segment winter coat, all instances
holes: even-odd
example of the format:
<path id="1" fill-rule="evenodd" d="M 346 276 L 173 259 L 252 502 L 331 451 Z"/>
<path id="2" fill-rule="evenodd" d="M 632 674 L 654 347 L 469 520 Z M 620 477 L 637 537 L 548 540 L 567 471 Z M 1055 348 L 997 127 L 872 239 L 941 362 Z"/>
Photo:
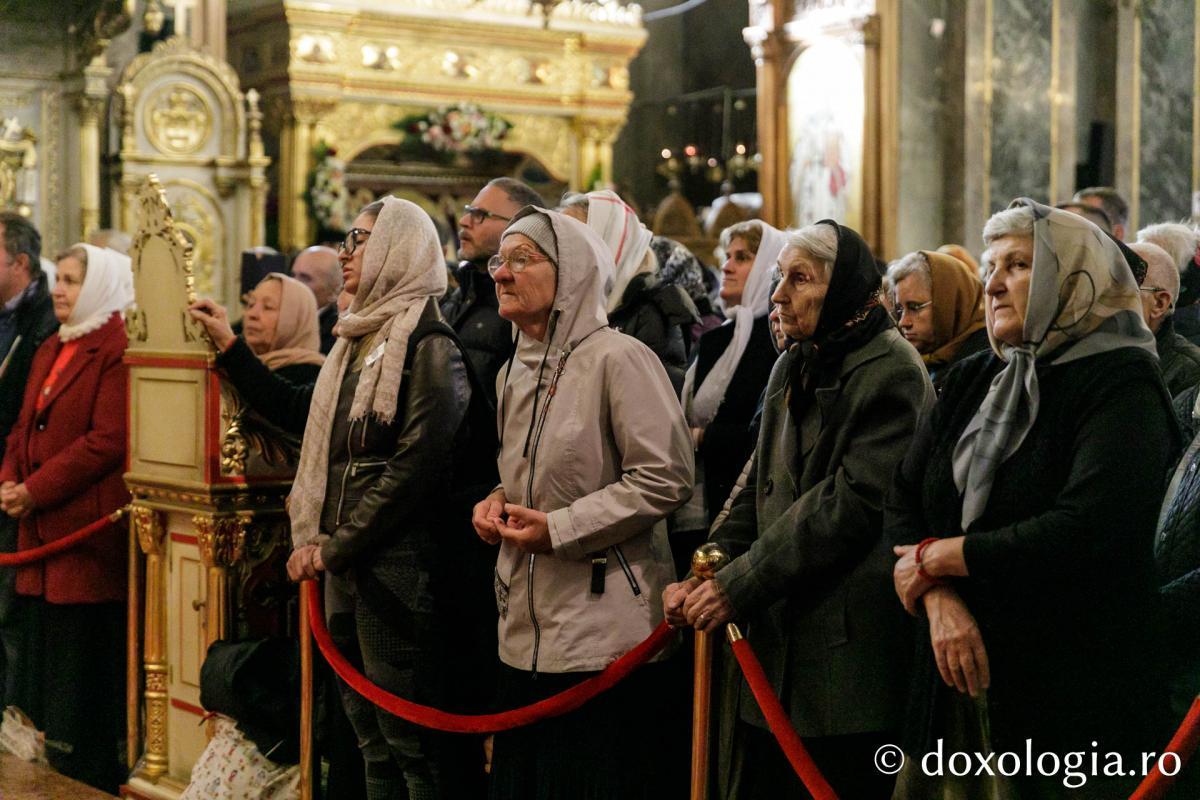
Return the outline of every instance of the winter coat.
<path id="1" fill-rule="evenodd" d="M 679 286 L 663 284 L 657 275 L 650 273 L 640 273 L 630 281 L 623 295 L 621 303 L 608 317 L 611 326 L 639 340 L 654 352 L 666 371 L 677 396 L 681 391 L 690 354 L 691 328 L 701 320 L 693 302 Z"/>
<path id="2" fill-rule="evenodd" d="M 1177 395 L 1195 386 L 1200 380 L 1200 347 L 1192 343 L 1175 331 L 1174 314 L 1165 318 L 1155 336 L 1160 368 L 1169 393 L 1173 396 Z"/>
<path id="3" fill-rule="evenodd" d="M 494 390 L 496 377 L 512 354 L 512 324 L 499 316 L 494 282 L 486 270 L 486 260 L 479 262 L 463 262 L 456 275 L 459 286 L 442 301 L 441 310 L 446 321 L 459 337 L 476 375 L 487 393 L 489 402 L 495 404 Z"/>
<path id="4" fill-rule="evenodd" d="M 11 349 L 11 358 L 8 353 L 0 354 L 0 361 L 9 360 L 0 377 L 0 459 L 4 453 L 4 443 L 21 413 L 27 377 L 35 354 L 43 342 L 57 329 L 59 324 L 53 312 L 53 304 L 43 275 L 38 281 L 31 295 L 20 303 L 15 311 L 15 334 L 21 337 Z"/>
<path id="5" fill-rule="evenodd" d="M 951 581 L 979 625 L 992 676 L 987 697 L 993 747 L 999 751 L 1020 749 L 1032 737 L 1039 752 L 1075 750 L 1097 740 L 1104 751 L 1151 750 L 1166 732 L 1156 727 L 1165 702 L 1152 543 L 1166 472 L 1178 451 L 1178 430 L 1153 356 L 1142 349 L 1121 348 L 1058 365 L 1037 364 L 1041 402 L 1034 424 L 1017 450 L 998 467 L 985 512 L 965 533 L 963 555 L 969 576 Z M 980 353 L 953 368 L 936 407 L 923 423 L 896 477 L 886 513 L 890 544 L 914 544 L 930 536 L 962 537 L 962 499 L 953 477 L 952 454 L 965 428 L 976 413 L 1004 363 L 992 353 Z M 938 736 L 947 690 L 937 672 L 926 624 L 918 624 L 918 639 L 905 742 L 907 753 L 924 753 Z"/>
<path id="6" fill-rule="evenodd" d="M 57 334 L 51 335 L 38 349 L 29 372 L 20 417 L 10 433 L 0 475 L 0 481 L 24 482 L 33 500 L 34 511 L 19 522 L 18 550 L 27 550 L 67 536 L 130 502 L 124 482 L 128 442 L 128 369 L 123 362 L 127 339 L 123 320 L 115 313 L 102 327 L 78 339 L 79 348 L 55 382 L 42 411 L 36 411 L 37 398 L 61 348 Z M 16 592 L 61 604 L 120 602 L 127 600 L 127 533 L 124 526 L 111 524 L 81 544 L 53 558 L 17 568 Z"/>
<path id="7" fill-rule="evenodd" d="M 894 328 L 888 328 L 845 357 L 838 375 L 820 386 L 798 425 L 786 404 L 796 347 L 779 358 L 770 379 L 754 465 L 744 490 L 734 499 L 727 519 L 711 536 L 733 560 L 715 575 L 740 620 L 748 624 L 747 635 L 800 736 L 811 737 L 882 731 L 900 726 L 907 683 L 904 665 L 910 646 L 904 612 L 895 596 L 891 574 L 895 559 L 882 536 L 882 504 L 895 467 L 909 446 L 920 412 L 932 401 L 932 388 L 919 356 Z M 764 728 L 765 720 L 748 691 L 742 691 L 741 719 Z"/>
<path id="8" fill-rule="evenodd" d="M 674 576 L 664 517 L 691 497 L 694 467 L 690 437 L 677 398 L 657 357 L 638 340 L 607 327 L 600 263 L 604 259 L 612 272 L 612 256 L 601 240 L 585 225 L 562 215 L 550 213 L 558 243 L 558 280 L 548 344 L 520 335 L 514 360 L 498 379 L 501 485 L 509 502 L 547 512 L 552 552 L 533 556 L 504 541 L 497 560 L 495 585 L 499 614 L 500 660 L 516 669 L 559 673 L 600 670 L 644 640 L 662 620 L 661 592 Z M 600 570 L 603 592 L 592 592 L 594 570 Z M 536 402 L 540 410 L 536 428 L 531 417 Z M 526 439 L 532 429 L 527 458 L 524 454 Z"/>

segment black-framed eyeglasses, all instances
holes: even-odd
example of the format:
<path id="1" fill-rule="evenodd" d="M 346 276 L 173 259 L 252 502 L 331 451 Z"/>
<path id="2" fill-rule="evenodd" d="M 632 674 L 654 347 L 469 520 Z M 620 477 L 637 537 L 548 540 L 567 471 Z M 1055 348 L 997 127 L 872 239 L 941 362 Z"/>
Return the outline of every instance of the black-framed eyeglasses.
<path id="1" fill-rule="evenodd" d="M 511 217 L 500 215 L 482 208 L 469 205 L 464 205 L 464 214 L 470 217 L 473 223 L 478 225 L 490 218 L 498 219 L 506 222 L 511 221 Z"/>
<path id="2" fill-rule="evenodd" d="M 347 232 L 345 239 L 338 246 L 339 253 L 345 252 L 348 256 L 352 256 L 358 247 L 364 243 L 372 231 L 360 228 L 353 228 Z M 364 237 L 359 240 L 359 236 Z"/>
<path id="3" fill-rule="evenodd" d="M 528 265 L 541 261 L 549 261 L 549 258 L 542 254 L 524 250 L 519 250 L 506 257 L 499 254 L 493 255 L 489 260 L 487 266 L 489 274 L 494 278 L 498 271 L 505 266 L 515 275 L 524 271 Z"/>
<path id="4" fill-rule="evenodd" d="M 1165 287 L 1150 286 L 1143 286 L 1139 287 L 1139 291 L 1144 292 L 1154 293 L 1162 291 L 1168 291 Z"/>
<path id="5" fill-rule="evenodd" d="M 931 300 L 922 303 L 910 302 L 896 305 L 893 314 L 894 319 L 898 322 L 906 315 L 915 315 L 931 305 L 933 301 Z"/>

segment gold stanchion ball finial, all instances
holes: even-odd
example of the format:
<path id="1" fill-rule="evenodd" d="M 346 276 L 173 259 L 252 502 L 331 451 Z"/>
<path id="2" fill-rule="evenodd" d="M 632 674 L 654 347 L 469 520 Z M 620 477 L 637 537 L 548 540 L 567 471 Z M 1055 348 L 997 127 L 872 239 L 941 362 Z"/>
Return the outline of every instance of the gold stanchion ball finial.
<path id="1" fill-rule="evenodd" d="M 717 543 L 708 542 L 697 548 L 692 557 L 692 570 L 695 575 L 703 580 L 709 580 L 715 577 L 716 573 L 729 563 L 729 557 Z"/>

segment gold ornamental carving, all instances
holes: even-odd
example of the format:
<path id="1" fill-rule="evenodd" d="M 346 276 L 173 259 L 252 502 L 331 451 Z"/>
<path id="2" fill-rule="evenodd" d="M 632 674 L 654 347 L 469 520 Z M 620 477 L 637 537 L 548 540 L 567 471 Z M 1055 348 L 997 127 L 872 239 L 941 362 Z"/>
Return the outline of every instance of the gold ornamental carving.
<path id="1" fill-rule="evenodd" d="M 165 526 L 162 513 L 153 509 L 139 505 L 132 505 L 130 513 L 140 551 L 147 555 L 161 555 L 163 551 L 163 542 Z"/>
<path id="2" fill-rule="evenodd" d="M 149 140 L 160 152 L 170 155 L 188 155 L 198 152 L 208 141 L 212 129 L 213 111 L 207 99 L 186 83 L 174 83 L 160 89 L 146 100 L 145 107 L 145 129 Z"/>
<path id="3" fill-rule="evenodd" d="M 175 227 L 183 234 L 192 247 L 191 268 L 193 280 L 193 290 L 199 295 L 211 295 L 214 290 L 215 276 L 223 233 L 226 229 L 217 198 L 200 183 L 177 177 L 162 184 L 170 207 Z"/>
<path id="4" fill-rule="evenodd" d="M 144 757 L 141 773 L 153 780 L 165 774 L 168 768 L 168 684 L 167 664 L 159 662 L 152 663 L 148 662 L 143 666 L 146 672 L 144 697 L 145 703 L 146 728 Z"/>
<path id="5" fill-rule="evenodd" d="M 0 208 L 14 208 L 25 217 L 33 214 L 29 204 L 37 195 L 35 170 L 37 166 L 37 138 L 28 127 L 22 125 L 18 118 L 0 119 Z"/>
<path id="6" fill-rule="evenodd" d="M 204 514 L 198 514 L 192 517 L 192 521 L 197 531 L 197 539 L 202 561 L 207 567 L 231 567 L 241 560 L 245 550 L 246 528 L 250 520 L 250 515 L 240 514 L 231 516 Z"/>
<path id="7" fill-rule="evenodd" d="M 257 452 L 268 466 L 277 467 L 293 462 L 299 455 L 282 440 L 277 429 L 273 429 L 259 417 L 251 412 L 238 393 L 226 384 L 222 382 L 221 395 L 221 416 L 223 431 L 220 447 L 220 465 L 223 476 L 246 476 L 247 461 L 252 452 Z"/>

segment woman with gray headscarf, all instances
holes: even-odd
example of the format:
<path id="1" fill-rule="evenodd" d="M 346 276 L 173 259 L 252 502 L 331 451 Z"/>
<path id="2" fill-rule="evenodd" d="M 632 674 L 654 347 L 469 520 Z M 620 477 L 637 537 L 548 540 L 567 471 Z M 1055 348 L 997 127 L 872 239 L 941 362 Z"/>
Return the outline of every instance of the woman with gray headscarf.
<path id="1" fill-rule="evenodd" d="M 911 765 L 899 778 L 896 798 L 991 796 L 1056 799 L 1063 790 L 1063 776 L 1025 775 L 978 777 L 940 788 L 916 766 L 941 738 L 946 750 L 1025 754 L 1025 740 L 1033 740 L 1033 753 L 1087 751 L 1131 753 L 1161 746 L 1162 698 L 1155 638 L 1156 604 L 1152 542 L 1164 474 L 1179 443 L 1169 399 L 1157 369 L 1153 338 L 1141 318 L 1137 285 L 1125 259 L 1111 239 L 1084 218 L 1021 198 L 989 220 L 984 230 L 985 310 L 992 351 L 966 359 L 949 372 L 938 404 L 919 430 L 889 500 L 885 518 L 899 558 L 894 574 L 896 591 L 907 610 L 922 617 L 905 747 Z M 1074 797 L 1126 796 L 1128 763 L 1120 778 L 1090 777 Z"/>
<path id="2" fill-rule="evenodd" d="M 470 381 L 461 348 L 439 314 L 438 300 L 446 290 L 446 274 L 436 229 L 427 214 L 408 201 L 387 197 L 362 209 L 339 256 L 353 302 L 334 330 L 338 337 L 313 388 L 300 458 L 289 506 L 294 549 L 287 568 L 292 579 L 311 578 L 325 570 L 325 613 L 336 645 L 378 686 L 408 699 L 439 706 L 446 702 L 445 640 L 440 623 L 452 598 L 441 574 L 439 549 L 453 532 L 456 510 L 451 499 L 458 458 L 470 436 Z M 343 685 L 343 701 L 365 759 L 368 800 L 402 797 L 418 800 L 461 797 L 450 782 L 465 779 L 464 770 L 447 763 L 445 738 L 384 713 Z M 465 523 L 466 506 L 456 509 Z"/>
<path id="3" fill-rule="evenodd" d="M 518 338 L 514 357 L 498 377 L 500 487 L 475 506 L 473 523 L 481 539 L 500 546 L 495 575 L 501 666 L 498 703 L 511 708 L 540 700 L 592 676 L 643 641 L 663 619 L 660 605 L 651 602 L 673 578 L 665 517 L 690 497 L 694 464 L 686 424 L 667 375 L 654 353 L 638 340 L 610 328 L 605 310 L 604 278 L 613 271 L 613 253 L 590 227 L 563 214 L 527 207 L 513 218 L 489 267 L 497 288 L 500 315 L 514 323 Z M 571 714 L 495 735 L 490 797 L 518 800 L 577 798 L 625 800 L 676 796 L 662 752 L 672 681 L 662 662 L 645 665 L 610 692 Z"/>

